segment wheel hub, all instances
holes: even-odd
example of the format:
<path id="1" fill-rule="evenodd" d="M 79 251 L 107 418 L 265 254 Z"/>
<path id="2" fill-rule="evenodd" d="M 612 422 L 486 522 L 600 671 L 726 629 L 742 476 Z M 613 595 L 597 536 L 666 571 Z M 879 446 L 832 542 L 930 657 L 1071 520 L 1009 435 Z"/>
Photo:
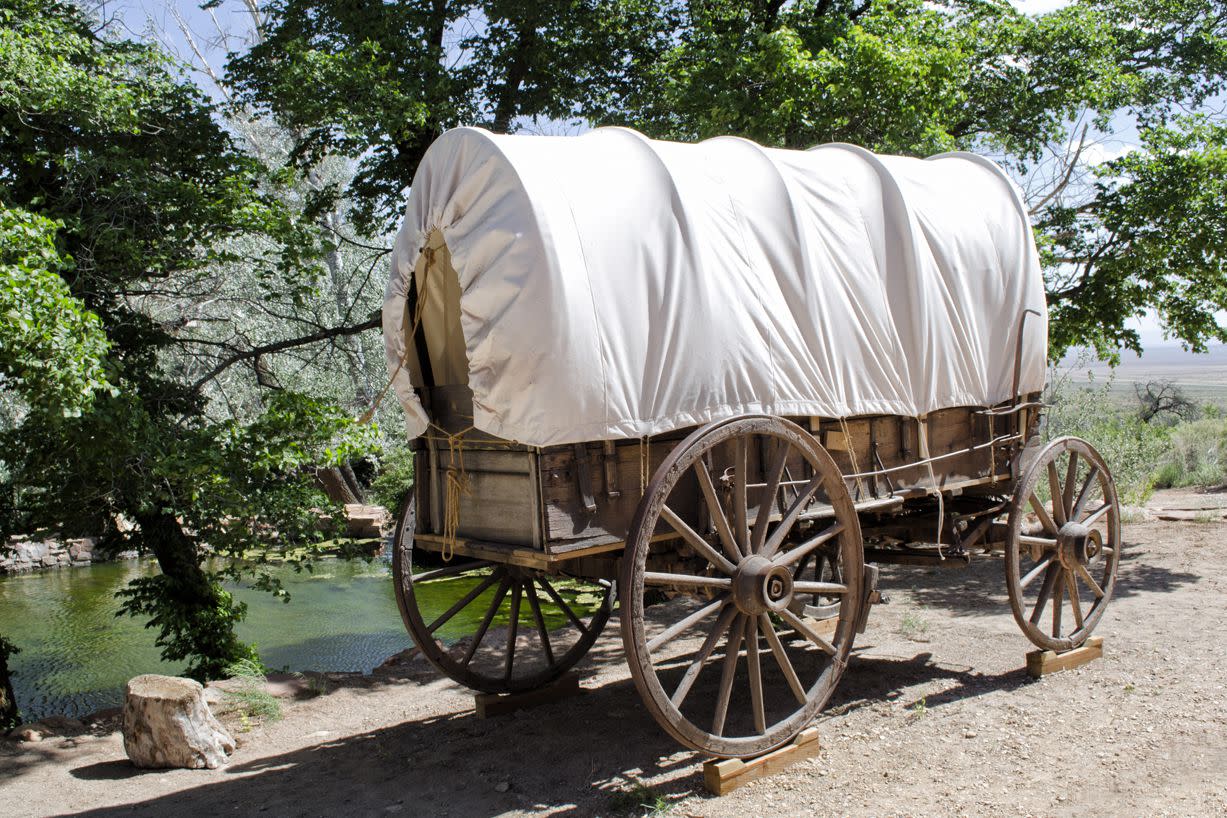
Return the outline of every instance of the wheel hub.
<path id="1" fill-rule="evenodd" d="M 770 611 L 779 611 L 788 607 L 793 598 L 793 579 L 788 567 L 776 565 L 762 555 L 752 555 L 741 561 L 734 576 L 732 585 L 734 602 L 743 613 L 755 615 Z"/>
<path id="2" fill-rule="evenodd" d="M 1057 557 L 1061 565 L 1067 569 L 1074 570 L 1078 564 L 1086 566 L 1097 559 L 1102 549 L 1102 536 L 1099 531 L 1075 522 L 1068 522 L 1060 528 L 1057 538 Z"/>

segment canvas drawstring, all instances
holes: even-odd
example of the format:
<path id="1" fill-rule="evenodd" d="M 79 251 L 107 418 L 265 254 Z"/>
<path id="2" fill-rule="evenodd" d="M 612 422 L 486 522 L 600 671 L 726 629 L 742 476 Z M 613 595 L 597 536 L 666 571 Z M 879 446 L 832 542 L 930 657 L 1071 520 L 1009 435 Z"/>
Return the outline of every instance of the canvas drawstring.
<path id="1" fill-rule="evenodd" d="M 928 446 L 927 435 L 927 416 L 918 417 L 918 440 L 922 459 L 926 466 L 930 482 L 938 503 L 937 545 L 939 560 L 945 560 L 941 539 L 944 523 L 944 499 L 940 487 L 937 482 Z"/>

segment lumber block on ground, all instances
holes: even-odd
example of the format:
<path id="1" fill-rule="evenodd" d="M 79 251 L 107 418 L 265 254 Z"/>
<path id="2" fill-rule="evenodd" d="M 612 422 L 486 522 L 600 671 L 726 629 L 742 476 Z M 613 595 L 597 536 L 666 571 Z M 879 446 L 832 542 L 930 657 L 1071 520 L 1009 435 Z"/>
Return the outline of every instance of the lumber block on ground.
<path id="1" fill-rule="evenodd" d="M 1061 653 L 1047 650 L 1037 650 L 1026 653 L 1027 675 L 1037 679 L 1053 673 L 1082 666 L 1103 656 L 1103 637 L 1090 637 L 1081 647 Z"/>
<path id="2" fill-rule="evenodd" d="M 519 710 L 534 707 L 579 695 L 582 691 L 579 685 L 579 677 L 573 673 L 568 673 L 556 681 L 541 688 L 523 693 L 503 694 L 478 693 L 474 695 L 476 713 L 479 718 L 487 718 L 503 715 Z"/>
<path id="3" fill-rule="evenodd" d="M 819 735 L 817 727 L 810 727 L 800 732 L 793 741 L 783 747 L 764 755 L 749 759 L 713 759 L 704 763 L 703 770 L 705 788 L 714 795 L 723 795 L 745 784 L 782 771 L 794 764 L 815 755 L 820 749 Z"/>

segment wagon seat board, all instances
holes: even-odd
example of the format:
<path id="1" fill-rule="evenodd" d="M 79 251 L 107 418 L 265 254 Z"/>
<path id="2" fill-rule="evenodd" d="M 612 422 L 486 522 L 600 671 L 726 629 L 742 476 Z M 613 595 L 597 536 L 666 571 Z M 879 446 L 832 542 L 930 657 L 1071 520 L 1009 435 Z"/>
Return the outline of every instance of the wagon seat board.
<path id="1" fill-rule="evenodd" d="M 383 313 L 387 361 L 411 437 L 419 440 L 418 531 L 443 531 L 444 472 L 456 459 L 454 434 L 462 433 L 469 494 L 457 529 L 465 538 L 544 548 L 617 541 L 639 500 L 643 479 L 694 426 L 750 413 L 802 419 L 848 472 L 870 468 L 870 449 L 889 452 L 880 465 L 902 464 L 926 443 L 931 456 L 986 434 L 978 409 L 1002 405 L 1043 390 L 1048 319 L 1038 256 L 1020 192 L 996 165 L 972 154 L 954 153 L 923 159 L 879 155 L 842 143 L 801 151 L 767 148 L 730 136 L 689 144 L 654 141 L 626 128 L 600 128 L 576 137 L 506 136 L 460 127 L 436 139 L 419 167 L 395 244 Z M 919 469 L 898 480 L 920 486 Z M 984 471 L 978 460 L 961 471 Z"/>

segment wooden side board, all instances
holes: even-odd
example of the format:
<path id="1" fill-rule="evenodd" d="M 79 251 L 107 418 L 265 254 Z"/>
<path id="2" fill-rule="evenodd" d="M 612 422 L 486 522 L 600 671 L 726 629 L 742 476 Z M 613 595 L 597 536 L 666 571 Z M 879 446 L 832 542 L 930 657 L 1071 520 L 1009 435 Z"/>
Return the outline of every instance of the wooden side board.
<path id="1" fill-rule="evenodd" d="M 446 529 L 449 479 L 454 500 L 458 477 L 463 488 L 454 514 L 458 537 L 476 543 L 496 543 L 532 548 L 560 559 L 621 547 L 641 499 L 643 485 L 689 430 L 681 430 L 647 440 L 604 441 L 537 448 L 497 440 L 467 428 L 462 443 L 433 434 L 418 443 L 417 534 L 442 535 Z M 979 487 L 991 488 L 1009 483 L 1011 447 L 967 451 L 968 446 L 985 446 L 1019 426 L 1018 417 L 988 417 L 977 407 L 959 407 L 932 413 L 926 420 L 887 416 L 843 419 L 799 418 L 827 446 L 844 472 L 902 468 L 882 476 L 848 480 L 859 513 L 886 519 L 902 509 L 905 499 L 921 498 L 939 491 L 951 496 Z M 691 474 L 680 480 L 669 503 L 689 524 L 702 527 L 706 513 L 696 481 Z M 431 402 L 449 429 L 464 422 L 465 387 L 436 387 Z M 752 475 L 760 476 L 769 453 L 751 448 L 747 465 Z M 930 469 L 918 465 L 921 437 L 927 438 L 929 454 L 940 459 Z M 803 513 L 802 520 L 819 519 L 834 511 L 817 502 Z M 728 471 L 717 451 L 708 467 L 718 475 Z M 798 452 L 788 474 L 801 475 L 804 470 Z M 759 500 L 752 490 L 748 517 L 756 518 Z M 773 517 L 781 511 L 772 503 Z"/>
<path id="2" fill-rule="evenodd" d="M 703 764 L 704 787 L 713 795 L 723 795 L 748 783 L 781 772 L 794 764 L 818 753 L 820 749 L 819 735 L 817 727 L 810 727 L 801 731 L 793 741 L 777 750 L 752 759 L 733 759 L 711 760 Z"/>

